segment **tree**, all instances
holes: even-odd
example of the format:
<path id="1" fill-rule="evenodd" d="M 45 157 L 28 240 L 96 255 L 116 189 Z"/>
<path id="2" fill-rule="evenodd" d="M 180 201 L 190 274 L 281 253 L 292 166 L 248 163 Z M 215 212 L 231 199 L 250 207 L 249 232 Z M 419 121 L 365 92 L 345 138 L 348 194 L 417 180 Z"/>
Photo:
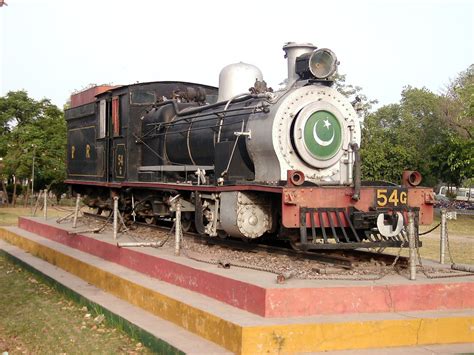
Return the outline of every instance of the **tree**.
<path id="1" fill-rule="evenodd" d="M 366 95 L 362 93 L 362 88 L 359 86 L 355 86 L 346 82 L 346 75 L 344 74 L 336 73 L 332 78 L 334 81 L 334 87 L 343 95 L 353 102 L 356 109 L 363 117 L 367 116 L 373 105 L 377 103 L 377 100 L 372 100 L 368 99 Z"/>
<path id="2" fill-rule="evenodd" d="M 459 74 L 457 78 L 448 84 L 442 96 L 441 107 L 443 114 L 443 118 L 448 126 L 456 131 L 460 136 L 470 140 L 474 139 L 474 64 L 467 69 Z"/>
<path id="3" fill-rule="evenodd" d="M 36 182 L 42 182 L 41 186 L 35 183 L 35 187 L 40 188 L 46 185 L 58 185 L 65 179 L 65 162 L 66 128 L 62 111 L 46 99 L 39 101 L 29 98 L 25 90 L 16 92 L 10 92 L 4 97 L 0 98 L 0 121 L 4 130 L 0 136 L 0 154 L 3 158 L 4 167 L 2 181 L 6 178 L 10 178 L 14 176 L 16 181 L 20 179 L 30 179 L 32 172 L 33 155 L 35 157 L 35 176 Z M 12 202 L 15 203 L 16 193 L 15 185 Z"/>
<path id="4" fill-rule="evenodd" d="M 474 67 L 470 66 L 467 70 L 461 73 L 458 78 L 451 83 L 445 93 L 438 95 L 424 88 L 405 87 L 401 94 L 400 103 L 383 106 L 367 116 L 362 132 L 362 144 L 361 153 L 363 178 L 371 180 L 379 180 L 398 181 L 403 169 L 418 170 L 424 176 L 424 185 L 433 186 L 441 180 L 459 187 L 464 179 L 472 177 L 474 173 L 473 117 L 474 113 Z"/>
<path id="5" fill-rule="evenodd" d="M 362 166 L 362 175 L 365 180 L 375 180 L 396 181 L 400 179 L 401 173 L 414 160 L 413 151 L 403 144 L 399 143 L 399 134 L 401 123 L 399 118 L 400 112 L 400 105 L 389 105 L 383 107 L 373 114 L 371 114 L 365 119 L 362 134 L 361 152 Z"/>
<path id="6" fill-rule="evenodd" d="M 4 97 L 0 97 L 0 126 L 2 130 L 2 133 L 6 133 L 10 131 L 12 127 L 28 123 L 41 115 L 45 104 L 49 104 L 48 100 L 37 101 L 29 97 L 26 91 L 22 90 L 18 91 L 9 91 Z"/>
<path id="7" fill-rule="evenodd" d="M 474 65 L 471 66 L 459 74 L 457 78 L 449 83 L 441 96 L 441 108 L 445 125 L 450 128 L 446 140 L 443 145 L 437 147 L 439 154 L 439 170 L 445 182 L 450 183 L 456 186 L 460 186 L 464 180 L 468 180 L 474 178 Z"/>
<path id="8" fill-rule="evenodd" d="M 471 139 L 466 140 L 465 138 L 452 131 L 447 136 L 445 142 L 434 147 L 433 169 L 437 171 L 439 180 L 444 181 L 457 187 L 461 186 L 464 180 L 474 177 L 474 141 Z"/>
<path id="9" fill-rule="evenodd" d="M 365 179 L 395 181 L 399 180 L 403 170 L 410 169 L 421 171 L 427 184 L 436 184 L 436 178 L 432 173 L 430 164 L 431 150 L 432 145 L 437 143 L 440 138 L 439 134 L 440 120 L 439 108 L 437 95 L 424 88 L 420 89 L 409 87 L 403 89 L 401 103 L 388 105 L 382 107 L 367 117 L 362 132 L 362 141 L 361 156 L 363 163 L 362 173 Z M 380 159 L 384 162 L 376 162 Z"/>

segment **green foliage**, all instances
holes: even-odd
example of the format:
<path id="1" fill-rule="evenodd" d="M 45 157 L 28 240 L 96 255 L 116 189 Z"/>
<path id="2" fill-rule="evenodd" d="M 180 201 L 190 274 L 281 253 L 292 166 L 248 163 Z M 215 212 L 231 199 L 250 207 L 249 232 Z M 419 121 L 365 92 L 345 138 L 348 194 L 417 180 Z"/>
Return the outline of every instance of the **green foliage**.
<path id="1" fill-rule="evenodd" d="M 404 169 L 420 171 L 424 178 L 423 185 L 432 186 L 441 181 L 459 186 L 464 179 L 471 178 L 474 174 L 474 155 L 473 128 L 474 98 L 474 67 L 472 66 L 451 83 L 445 94 L 437 95 L 425 88 L 405 87 L 401 94 L 400 103 L 383 106 L 366 117 L 362 133 L 361 153 L 363 178 L 369 180 L 379 180 L 398 181 Z"/>
<path id="2" fill-rule="evenodd" d="M 21 90 L 19 91 L 9 91 L 4 97 L 0 97 L 0 125 L 2 134 L 9 132 L 14 126 L 18 126 L 29 123 L 38 118 L 48 115 L 50 110 L 55 108 L 55 106 L 51 104 L 49 100 L 45 99 L 37 101 L 29 97 L 26 91 Z"/>
<path id="3" fill-rule="evenodd" d="M 438 173 L 440 180 L 446 181 L 456 186 L 461 186 L 463 181 L 464 180 L 468 180 L 474 176 L 474 141 L 471 139 L 466 139 L 452 132 L 449 133 L 443 143 L 438 145 L 433 148 L 433 167 Z"/>
<path id="4" fill-rule="evenodd" d="M 474 64 L 460 74 L 454 81 L 450 82 L 442 96 L 442 110 L 446 123 L 462 137 L 467 138 L 472 140 L 474 137 Z"/>
<path id="5" fill-rule="evenodd" d="M 2 173 L 4 179 L 14 175 L 17 179 L 24 179 L 31 178 L 32 172 L 33 156 L 35 161 L 35 179 L 42 184 L 35 184 L 35 189 L 62 182 L 65 178 L 65 164 L 66 130 L 65 122 L 62 111 L 46 99 L 37 101 L 29 97 L 26 91 L 9 92 L 6 96 L 0 98 L 0 123 L 3 129 L 0 136 L 0 154 L 3 158 L 4 167 Z"/>
<path id="6" fill-rule="evenodd" d="M 463 187 L 470 188 L 474 187 L 474 177 L 470 177 L 472 178 L 469 178 L 463 181 L 462 186 Z"/>
<path id="7" fill-rule="evenodd" d="M 6 189 L 8 193 L 8 194 L 12 194 L 14 189 L 14 185 L 12 184 L 8 184 L 6 187 Z M 16 193 L 19 194 L 21 194 L 23 189 L 21 185 L 17 185 Z"/>
<path id="8" fill-rule="evenodd" d="M 334 82 L 334 86 L 340 93 L 346 97 L 351 100 L 358 101 L 355 105 L 356 110 L 363 115 L 366 116 L 374 104 L 376 104 L 378 100 L 372 100 L 368 99 L 366 95 L 362 93 L 362 88 L 359 86 L 355 86 L 346 82 L 346 75 L 344 74 L 336 73 L 333 77 Z"/>

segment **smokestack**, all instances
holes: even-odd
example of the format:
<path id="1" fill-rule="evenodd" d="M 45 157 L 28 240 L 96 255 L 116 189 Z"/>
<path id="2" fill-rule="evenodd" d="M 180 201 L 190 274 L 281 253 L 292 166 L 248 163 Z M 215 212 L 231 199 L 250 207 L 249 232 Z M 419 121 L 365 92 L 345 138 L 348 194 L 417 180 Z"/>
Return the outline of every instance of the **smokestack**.
<path id="1" fill-rule="evenodd" d="M 318 48 L 311 43 L 304 43 L 288 42 L 282 47 L 285 52 L 285 58 L 287 58 L 288 68 L 288 72 L 287 87 L 292 86 L 299 78 L 298 74 L 296 73 L 295 68 L 296 58 L 306 53 L 310 53 L 314 51 L 314 50 Z"/>

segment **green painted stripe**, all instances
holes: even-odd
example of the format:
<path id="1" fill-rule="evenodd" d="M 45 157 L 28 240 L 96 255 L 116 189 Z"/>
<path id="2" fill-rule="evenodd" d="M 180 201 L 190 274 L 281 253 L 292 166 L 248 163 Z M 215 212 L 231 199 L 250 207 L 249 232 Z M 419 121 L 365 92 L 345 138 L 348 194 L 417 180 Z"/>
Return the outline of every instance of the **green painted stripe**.
<path id="1" fill-rule="evenodd" d="M 103 314 L 106 319 L 108 324 L 122 330 L 131 337 L 139 341 L 154 352 L 161 354 L 169 354 L 184 355 L 185 353 L 171 345 L 165 341 L 156 337 L 150 333 L 130 322 L 126 319 L 102 306 L 90 300 L 37 269 L 25 262 L 10 254 L 4 250 L 0 249 L 0 255 L 4 257 L 11 262 L 19 266 L 35 275 L 43 282 L 47 284 L 60 293 L 82 306 L 86 306 L 92 314 L 96 315 Z"/>

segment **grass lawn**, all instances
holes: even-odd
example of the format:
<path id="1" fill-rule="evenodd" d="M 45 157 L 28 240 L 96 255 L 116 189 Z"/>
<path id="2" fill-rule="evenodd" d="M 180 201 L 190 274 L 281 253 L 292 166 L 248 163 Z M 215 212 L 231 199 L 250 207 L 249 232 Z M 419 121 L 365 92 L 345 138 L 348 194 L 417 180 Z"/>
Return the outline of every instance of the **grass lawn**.
<path id="1" fill-rule="evenodd" d="M 123 331 L 107 325 L 101 316 L 70 300 L 37 278 L 37 276 L 13 264 L 0 254 L 0 352 L 19 353 L 125 353 L 129 354 L 142 353 L 151 353 L 148 349 L 129 337 Z"/>
<path id="2" fill-rule="evenodd" d="M 94 320 L 98 315 L 74 302 L 54 289 L 43 283 L 33 274 L 13 264 L 0 255 L 0 353 L 6 352 L 13 353 L 125 353 L 129 354 L 142 353 L 152 353 L 148 349 L 132 339 L 124 332 L 112 326 L 108 326 L 104 321 L 99 322 Z M 31 216 L 31 208 L 16 207 L 18 208 L 0 208 L 0 226 L 17 225 L 18 216 Z M 58 217 L 69 213 L 48 208 L 48 217 Z M 37 210 L 37 216 L 42 216 L 42 211 Z"/>
<path id="3" fill-rule="evenodd" d="M 31 208 L 17 207 L 14 208 L 10 207 L 0 207 L 0 226 L 8 226 L 17 225 L 18 217 L 21 216 L 31 216 Z M 70 212 L 66 212 L 66 209 L 72 211 L 73 209 L 69 207 L 60 207 L 60 209 L 56 209 L 53 207 L 48 207 L 48 218 L 53 217 L 57 217 L 64 216 Z M 35 216 L 43 216 L 43 211 L 38 208 Z"/>
<path id="4" fill-rule="evenodd" d="M 470 237 L 474 238 L 474 215 L 464 215 L 458 214 L 456 220 L 447 220 L 449 232 L 456 234 L 454 235 Z M 440 222 L 440 216 L 435 216 L 433 224 L 430 226 L 420 226 L 420 232 L 430 229 L 436 225 Z M 438 235 L 440 230 L 437 230 Z"/>
<path id="5" fill-rule="evenodd" d="M 474 216 L 458 215 L 456 220 L 447 220 L 449 244 L 452 256 L 455 263 L 470 264 L 474 264 Z M 423 258 L 439 261 L 440 255 L 440 228 L 437 228 L 436 230 L 426 235 L 419 237 L 423 244 L 420 253 Z M 427 231 L 438 224 L 441 221 L 438 215 L 431 226 L 420 226 L 420 233 Z M 389 248 L 385 251 L 397 254 L 398 248 Z M 448 265 L 450 262 L 448 251 L 446 251 L 445 261 Z M 401 255 L 408 256 L 408 248 L 402 251 Z"/>
<path id="6" fill-rule="evenodd" d="M 474 264 L 474 216 L 462 215 L 458 215 L 456 220 L 448 220 L 447 224 L 449 244 L 454 263 Z M 423 257 L 439 261 L 440 237 L 440 231 L 439 228 L 437 230 L 432 232 L 425 237 L 421 236 L 424 246 L 421 251 L 422 258 Z M 449 254 L 446 254 L 445 259 L 448 264 L 450 261 Z M 433 226 L 439 223 L 439 217 L 437 217 Z M 422 231 L 427 229 L 421 229 Z"/>
<path id="7" fill-rule="evenodd" d="M 470 241 L 464 241 L 456 239 L 451 238 L 449 244 L 454 262 L 460 264 L 474 264 L 474 239 Z M 440 250 L 440 246 L 439 237 L 436 239 L 431 238 L 421 239 L 424 245 L 420 250 L 421 257 L 424 258 L 439 261 Z M 447 250 L 446 249 L 445 260 L 445 264 L 450 264 L 450 258 Z M 407 250 L 404 254 L 408 255 Z"/>

